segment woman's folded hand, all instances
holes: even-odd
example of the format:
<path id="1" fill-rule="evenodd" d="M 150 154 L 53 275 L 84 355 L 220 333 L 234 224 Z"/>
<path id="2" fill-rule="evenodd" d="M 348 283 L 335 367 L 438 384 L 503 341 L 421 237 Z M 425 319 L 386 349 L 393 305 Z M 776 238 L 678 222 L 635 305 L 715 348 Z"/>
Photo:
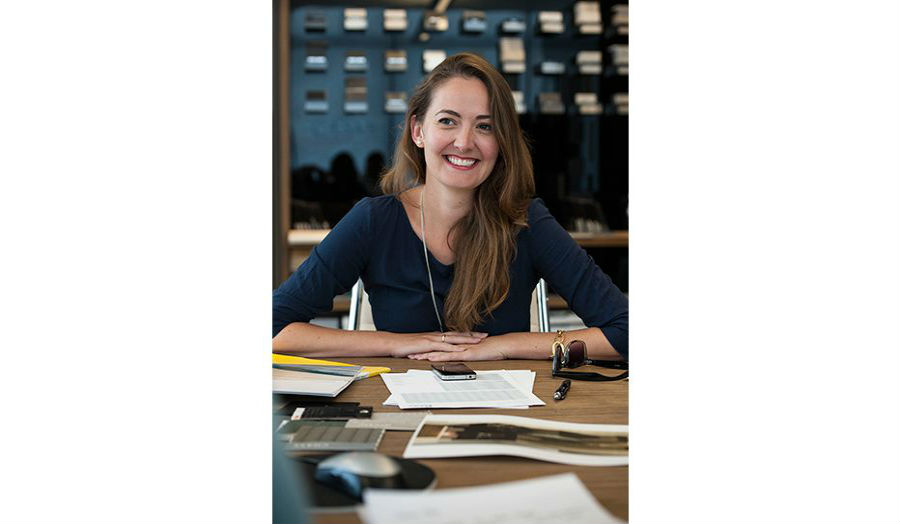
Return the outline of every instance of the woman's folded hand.
<path id="1" fill-rule="evenodd" d="M 506 349 L 508 342 L 504 340 L 504 335 L 485 337 L 476 344 L 455 345 L 453 352 L 439 351 L 434 351 L 409 354 L 407 358 L 419 360 L 440 361 L 465 361 L 488 360 L 500 360 L 508 358 Z"/>
<path id="2" fill-rule="evenodd" d="M 454 354 L 462 351 L 467 347 L 480 344 L 487 337 L 487 333 L 467 332 L 427 332 L 429 333 L 393 334 L 397 339 L 397 343 L 390 353 L 392 357 L 405 357 L 416 354 L 426 354 L 439 353 Z"/>

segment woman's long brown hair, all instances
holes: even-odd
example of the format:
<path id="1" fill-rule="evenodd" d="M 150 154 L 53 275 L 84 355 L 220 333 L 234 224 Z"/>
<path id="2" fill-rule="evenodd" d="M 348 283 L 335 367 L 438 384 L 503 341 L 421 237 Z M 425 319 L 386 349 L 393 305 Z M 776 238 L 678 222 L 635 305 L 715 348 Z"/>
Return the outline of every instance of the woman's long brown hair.
<path id="1" fill-rule="evenodd" d="M 385 194 L 399 194 L 426 181 L 425 153 L 414 144 L 411 133 L 411 116 L 422 122 L 430 105 L 434 91 L 452 77 L 478 78 L 487 88 L 494 133 L 499 146 L 498 158 L 490 175 L 475 191 L 473 210 L 453 226 L 447 239 L 454 238 L 453 250 L 456 255 L 454 279 L 444 305 L 446 325 L 452 330 L 471 331 L 507 298 L 510 286 L 509 265 L 516 253 L 516 236 L 521 229 L 527 226 L 527 208 L 535 190 L 531 156 L 520 128 L 511 91 L 506 81 L 492 65 L 480 56 L 470 53 L 461 53 L 448 58 L 435 68 L 416 88 L 409 101 L 403 129 L 396 146 L 392 165 L 381 179 L 381 187 Z"/>

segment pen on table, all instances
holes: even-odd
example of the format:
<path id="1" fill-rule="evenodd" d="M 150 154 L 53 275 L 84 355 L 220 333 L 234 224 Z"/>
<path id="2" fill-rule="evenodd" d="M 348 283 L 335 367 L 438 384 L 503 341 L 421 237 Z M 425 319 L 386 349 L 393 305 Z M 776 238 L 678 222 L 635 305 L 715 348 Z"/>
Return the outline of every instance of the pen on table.
<path id="1" fill-rule="evenodd" d="M 553 396 L 555 400 L 564 400 L 570 387 L 571 382 L 568 378 L 561 383 L 561 384 L 555 392 Z"/>

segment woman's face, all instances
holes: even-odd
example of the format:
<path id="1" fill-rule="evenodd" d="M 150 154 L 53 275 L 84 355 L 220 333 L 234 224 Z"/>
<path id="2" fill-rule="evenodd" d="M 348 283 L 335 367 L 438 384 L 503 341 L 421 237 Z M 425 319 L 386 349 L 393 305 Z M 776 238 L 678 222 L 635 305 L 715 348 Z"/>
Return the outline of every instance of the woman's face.
<path id="1" fill-rule="evenodd" d="M 433 182 L 456 189 L 475 189 L 489 176 L 496 162 L 499 149 L 491 118 L 487 88 L 480 80 L 473 78 L 455 77 L 446 81 L 434 91 L 431 103 L 420 121 L 412 117 L 412 136 L 418 147 L 423 149 L 426 162 L 426 174 L 429 182 Z"/>

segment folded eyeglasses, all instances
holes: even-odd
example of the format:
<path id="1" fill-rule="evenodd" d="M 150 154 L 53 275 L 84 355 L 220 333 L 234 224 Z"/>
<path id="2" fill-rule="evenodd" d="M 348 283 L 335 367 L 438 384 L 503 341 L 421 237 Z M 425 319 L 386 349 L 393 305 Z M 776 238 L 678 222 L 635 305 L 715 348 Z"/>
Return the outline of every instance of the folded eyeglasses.
<path id="1" fill-rule="evenodd" d="M 566 378 L 574 380 L 599 381 L 614 381 L 628 378 L 628 361 L 623 361 L 588 359 L 586 355 L 586 344 L 580 340 L 574 340 L 563 346 L 564 336 L 562 330 L 558 330 L 556 339 L 553 343 L 551 355 L 552 359 L 552 376 Z M 564 368 L 576 368 L 583 365 L 593 365 L 612 369 L 625 370 L 625 372 L 615 376 L 609 376 L 593 372 L 560 371 Z"/>

